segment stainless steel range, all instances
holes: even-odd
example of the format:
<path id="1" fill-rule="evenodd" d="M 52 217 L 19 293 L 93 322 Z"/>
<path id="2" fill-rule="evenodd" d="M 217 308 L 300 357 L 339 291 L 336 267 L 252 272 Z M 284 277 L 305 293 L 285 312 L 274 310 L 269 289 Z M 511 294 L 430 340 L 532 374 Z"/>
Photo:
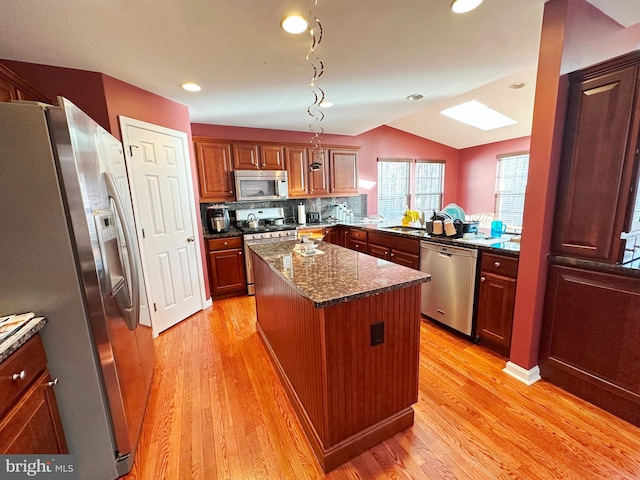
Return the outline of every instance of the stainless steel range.
<path id="1" fill-rule="evenodd" d="M 253 244 L 290 240 L 295 240 L 297 236 L 297 229 L 295 224 L 288 224 L 284 223 L 284 212 L 283 208 L 262 208 L 260 209 L 242 209 L 234 211 L 236 215 L 237 229 L 243 233 L 244 251 L 247 282 L 247 291 L 248 295 L 255 295 L 253 268 L 249 246 Z M 252 224 L 251 228 L 248 223 Z M 257 225 L 253 225 L 254 221 Z"/>

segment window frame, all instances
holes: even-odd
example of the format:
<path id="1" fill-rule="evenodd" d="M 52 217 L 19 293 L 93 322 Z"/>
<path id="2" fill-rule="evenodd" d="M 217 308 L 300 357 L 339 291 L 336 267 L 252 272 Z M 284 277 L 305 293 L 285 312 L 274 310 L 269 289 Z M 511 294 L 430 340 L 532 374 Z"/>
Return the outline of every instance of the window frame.
<path id="1" fill-rule="evenodd" d="M 530 156 L 530 151 L 520 151 L 502 154 L 496 156 L 496 170 L 494 196 L 494 218 L 502 220 L 507 225 L 517 230 L 522 228 L 524 208 L 524 203 L 526 192 L 526 187 L 528 180 L 528 176 Z M 498 190 L 501 177 L 500 174 L 500 167 L 501 161 L 510 158 L 523 157 L 526 156 L 526 164 L 524 184 L 521 192 L 513 189 L 509 194 L 507 190 Z M 498 211 L 498 207 L 502 200 L 505 196 L 517 197 L 521 197 L 522 210 L 519 212 L 520 222 L 508 221 L 513 218 L 513 210 L 500 212 Z M 519 201 L 514 199 L 514 202 Z"/>

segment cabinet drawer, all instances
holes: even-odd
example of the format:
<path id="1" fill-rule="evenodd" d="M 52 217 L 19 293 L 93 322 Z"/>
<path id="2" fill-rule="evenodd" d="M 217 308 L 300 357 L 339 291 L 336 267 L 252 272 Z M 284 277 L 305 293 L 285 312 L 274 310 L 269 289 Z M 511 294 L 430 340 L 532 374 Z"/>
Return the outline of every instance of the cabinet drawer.
<path id="1" fill-rule="evenodd" d="M 232 248 L 242 248 L 242 237 L 224 237 L 226 238 L 212 239 L 208 239 L 208 247 L 209 251 L 216 250 L 224 250 Z"/>
<path id="2" fill-rule="evenodd" d="M 0 366 L 0 416 L 4 415 L 9 408 L 16 400 L 27 388 L 40 373 L 46 369 L 46 356 L 42 342 L 39 334 L 33 337 L 3 362 Z M 14 375 L 25 377 L 23 378 L 12 379 Z"/>
<path id="3" fill-rule="evenodd" d="M 368 249 L 367 244 L 366 242 L 362 242 L 354 239 L 350 239 L 349 244 L 349 248 L 363 253 L 367 253 Z"/>
<path id="4" fill-rule="evenodd" d="M 482 253 L 481 266 L 481 270 L 494 273 L 501 275 L 515 278 L 517 276 L 518 260 L 517 258 L 486 253 Z"/>
<path id="5" fill-rule="evenodd" d="M 350 238 L 358 240 L 365 242 L 367 241 L 367 232 L 363 230 L 357 229 L 351 229 L 350 232 Z"/>
<path id="6" fill-rule="evenodd" d="M 392 248 L 392 249 L 416 255 L 419 255 L 420 248 L 418 239 L 406 238 L 399 235 L 379 233 L 380 232 L 369 232 L 368 240 L 370 244 L 375 244 L 384 247 Z"/>

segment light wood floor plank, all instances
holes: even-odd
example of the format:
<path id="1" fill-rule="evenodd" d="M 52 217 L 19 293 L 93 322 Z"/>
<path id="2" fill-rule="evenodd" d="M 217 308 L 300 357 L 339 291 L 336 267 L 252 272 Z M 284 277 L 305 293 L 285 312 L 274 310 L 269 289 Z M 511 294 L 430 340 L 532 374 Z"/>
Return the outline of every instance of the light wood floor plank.
<path id="1" fill-rule="evenodd" d="M 155 340 L 156 358 L 153 384 L 134 467 L 125 480 L 195 479 L 214 480 L 284 479 L 379 480 L 395 479 L 460 480 L 531 479 L 629 480 L 640 478 L 640 429 L 635 427 L 543 381 L 528 387 L 502 372 L 506 359 L 430 323 L 421 322 L 419 402 L 414 405 L 416 424 L 324 476 L 255 330 L 255 304 L 253 296 L 222 300 L 168 330 Z"/>

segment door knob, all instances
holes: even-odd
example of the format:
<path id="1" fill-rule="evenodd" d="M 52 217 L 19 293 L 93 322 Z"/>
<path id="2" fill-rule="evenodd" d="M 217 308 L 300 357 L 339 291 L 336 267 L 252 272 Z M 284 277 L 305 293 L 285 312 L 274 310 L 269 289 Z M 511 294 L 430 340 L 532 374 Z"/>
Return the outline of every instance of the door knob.
<path id="1" fill-rule="evenodd" d="M 187 237 L 187 242 L 194 242 L 194 237 Z"/>

